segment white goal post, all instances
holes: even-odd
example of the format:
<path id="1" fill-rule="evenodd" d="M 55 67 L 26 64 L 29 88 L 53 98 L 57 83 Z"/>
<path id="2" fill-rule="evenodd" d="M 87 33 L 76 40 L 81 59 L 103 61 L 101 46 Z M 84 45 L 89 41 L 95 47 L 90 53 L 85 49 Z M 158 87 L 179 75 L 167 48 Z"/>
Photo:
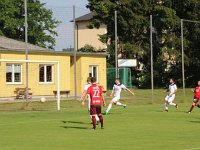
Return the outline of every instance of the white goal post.
<path id="1" fill-rule="evenodd" d="M 14 62 L 29 63 L 43 63 L 56 64 L 57 66 L 57 110 L 60 110 L 60 65 L 59 61 L 55 61 L 41 60 L 14 60 L 4 59 L 0 59 L 0 62 Z"/>

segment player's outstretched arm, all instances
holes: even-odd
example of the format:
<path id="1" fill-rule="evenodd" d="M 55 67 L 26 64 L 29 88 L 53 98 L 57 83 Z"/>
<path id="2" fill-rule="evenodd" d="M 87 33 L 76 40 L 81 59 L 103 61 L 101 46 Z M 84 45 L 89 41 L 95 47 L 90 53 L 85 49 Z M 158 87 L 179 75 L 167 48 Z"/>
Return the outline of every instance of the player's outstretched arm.
<path id="1" fill-rule="evenodd" d="M 169 91 L 169 90 L 166 89 L 162 91 L 165 93 Z"/>
<path id="2" fill-rule="evenodd" d="M 110 95 L 112 97 L 114 93 L 114 91 L 113 89 Z"/>
<path id="3" fill-rule="evenodd" d="M 80 101 L 83 101 L 83 99 L 87 93 L 87 92 L 88 91 L 84 90 L 81 96 Z"/>
<path id="4" fill-rule="evenodd" d="M 82 106 L 86 105 L 85 104 L 86 94 L 87 96 L 86 92 L 84 93 L 83 94 L 80 100 L 82 102 Z"/>
<path id="5" fill-rule="evenodd" d="M 133 96 L 134 95 L 136 94 L 130 90 L 131 89 L 126 88 L 126 91 L 130 92 Z"/>
<path id="6" fill-rule="evenodd" d="M 167 87 L 165 87 L 163 92 L 165 92 L 163 93 L 169 92 L 169 88 Z"/>
<path id="7" fill-rule="evenodd" d="M 101 97 L 102 96 L 103 105 L 105 108 L 106 104 L 106 103 L 104 95 L 102 93 Z"/>
<path id="8" fill-rule="evenodd" d="M 191 89 L 192 92 L 195 93 L 195 89 Z"/>

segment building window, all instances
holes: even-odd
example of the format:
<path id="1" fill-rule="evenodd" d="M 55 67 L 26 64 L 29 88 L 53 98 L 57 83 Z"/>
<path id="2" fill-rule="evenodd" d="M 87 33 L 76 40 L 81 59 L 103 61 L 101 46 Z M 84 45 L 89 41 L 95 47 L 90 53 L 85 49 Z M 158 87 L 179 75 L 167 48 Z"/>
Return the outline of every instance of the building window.
<path id="1" fill-rule="evenodd" d="M 6 83 L 14 83 L 12 84 L 19 83 L 17 84 L 22 83 L 22 65 L 20 64 L 6 64 Z"/>
<path id="2" fill-rule="evenodd" d="M 39 68 L 40 68 L 39 71 L 39 82 L 42 83 L 52 83 L 53 81 L 53 66 L 51 65 L 40 65 Z"/>
<path id="3" fill-rule="evenodd" d="M 95 77 L 98 83 L 98 66 L 89 66 L 89 77 Z"/>

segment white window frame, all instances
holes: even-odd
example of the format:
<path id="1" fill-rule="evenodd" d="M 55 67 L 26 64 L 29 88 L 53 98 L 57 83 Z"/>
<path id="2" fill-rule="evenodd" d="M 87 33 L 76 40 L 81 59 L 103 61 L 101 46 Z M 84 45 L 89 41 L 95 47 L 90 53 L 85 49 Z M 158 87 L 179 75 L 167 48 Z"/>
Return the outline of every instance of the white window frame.
<path id="1" fill-rule="evenodd" d="M 52 64 L 39 64 L 39 84 L 54 84 L 54 65 Z M 51 82 L 47 82 L 47 75 L 46 77 L 47 73 L 47 66 L 51 66 L 52 68 L 52 81 Z M 44 66 L 44 82 L 40 82 L 40 66 Z"/>
<path id="2" fill-rule="evenodd" d="M 60 109 L 60 62 L 58 61 L 40 60 L 14 60 L 4 59 L 0 59 L 0 63 L 2 62 L 6 62 L 4 63 L 10 62 L 14 63 L 19 62 L 23 63 L 25 62 L 29 63 L 27 62 L 34 63 L 47 63 L 54 64 L 53 66 L 57 65 L 56 66 L 56 71 L 57 69 L 56 74 L 56 82 L 57 80 L 56 84 L 57 88 L 56 87 L 57 91 L 57 108 L 58 112 Z M 55 67 L 54 68 L 55 70 Z"/>
<path id="3" fill-rule="evenodd" d="M 89 67 L 89 71 L 91 67 L 92 73 L 92 77 L 94 77 L 94 75 L 93 68 L 96 67 L 96 81 L 98 84 L 99 78 L 98 80 L 99 76 L 98 65 L 90 65 Z"/>
<path id="4" fill-rule="evenodd" d="M 18 85 L 18 84 L 24 84 L 22 83 L 22 64 L 14 63 L 12 65 L 11 63 L 6 63 L 6 67 L 7 67 L 7 65 L 11 65 L 12 66 L 12 82 L 8 82 L 6 81 L 6 84 L 8 84 L 8 85 Z M 21 76 L 20 76 L 20 82 L 15 82 L 15 76 L 14 75 L 15 75 L 15 71 L 14 70 L 16 69 L 14 67 L 15 67 L 15 65 L 20 65 L 21 68 L 20 72 L 21 71 L 20 74 Z M 6 73 L 7 73 L 7 70 Z M 7 68 L 6 68 L 7 69 Z"/>

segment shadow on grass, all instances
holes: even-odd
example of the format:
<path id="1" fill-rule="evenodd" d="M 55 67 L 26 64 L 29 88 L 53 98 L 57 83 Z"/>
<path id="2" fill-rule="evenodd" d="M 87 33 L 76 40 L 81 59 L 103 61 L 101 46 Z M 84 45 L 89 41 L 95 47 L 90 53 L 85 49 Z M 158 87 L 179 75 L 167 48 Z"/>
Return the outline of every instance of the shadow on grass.
<path id="1" fill-rule="evenodd" d="M 170 109 L 169 112 L 165 112 L 164 110 L 151 110 L 149 111 L 154 112 L 167 113 L 185 113 L 186 115 L 187 111 L 183 110 L 176 110 Z"/>
<path id="2" fill-rule="evenodd" d="M 191 123 L 200 123 L 200 121 L 188 121 Z"/>
<path id="3" fill-rule="evenodd" d="M 82 129 L 80 130 L 90 129 L 86 127 L 82 127 L 70 126 L 61 126 L 62 128 L 69 129 Z"/>
<path id="4" fill-rule="evenodd" d="M 124 113 L 122 112 L 113 112 L 115 113 L 109 112 L 108 114 L 102 113 L 104 117 L 105 116 L 116 115 L 120 115 Z"/>
<path id="5" fill-rule="evenodd" d="M 87 123 L 78 121 L 61 121 L 65 124 L 69 123 L 74 124 L 89 124 L 91 123 Z"/>
<path id="6" fill-rule="evenodd" d="M 67 129 L 75 129 L 86 130 L 90 128 L 87 127 L 83 127 L 77 125 L 81 125 L 87 125 L 92 123 L 87 123 L 79 121 L 60 121 L 64 124 L 66 125 L 61 126 L 62 128 Z M 72 125 L 76 125 L 78 126 L 74 126 Z"/>
<path id="7" fill-rule="evenodd" d="M 149 110 L 152 112 L 157 112 L 164 113 L 166 111 L 162 110 Z"/>

